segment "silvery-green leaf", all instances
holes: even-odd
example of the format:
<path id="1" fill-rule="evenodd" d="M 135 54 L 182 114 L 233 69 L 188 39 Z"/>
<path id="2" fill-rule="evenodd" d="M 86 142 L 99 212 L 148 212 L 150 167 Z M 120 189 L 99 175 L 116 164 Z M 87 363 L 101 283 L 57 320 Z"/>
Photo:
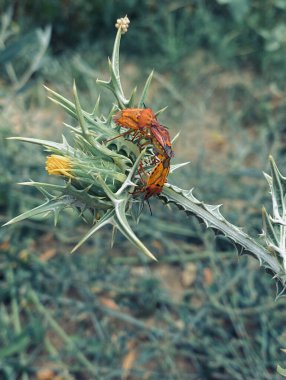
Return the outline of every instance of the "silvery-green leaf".
<path id="1" fill-rule="evenodd" d="M 69 197 L 62 197 L 62 198 L 51 200 L 49 200 L 43 204 L 25 212 L 19 215 L 11 220 L 5 224 L 3 225 L 5 226 L 13 224 L 35 216 L 37 216 L 40 214 L 54 213 L 54 216 L 57 217 L 58 213 L 62 210 L 67 207 L 70 207 L 71 201 Z M 55 221 L 56 223 L 56 218 Z"/>
<path id="2" fill-rule="evenodd" d="M 272 156 L 270 156 L 269 159 L 271 168 L 272 180 L 272 186 L 271 191 L 272 191 L 273 213 L 273 217 L 279 219 L 279 217 L 284 219 L 285 213 L 284 192 L 282 187 L 281 180 L 283 177 L 279 171 L 274 160 Z"/>
<path id="3" fill-rule="evenodd" d="M 102 216 L 100 220 L 98 220 L 95 224 L 88 232 L 78 243 L 72 250 L 71 253 L 75 252 L 78 248 L 96 232 L 103 227 L 108 224 L 112 224 L 113 217 L 115 213 L 114 209 L 110 209 L 112 210 L 109 210 Z"/>
<path id="4" fill-rule="evenodd" d="M 191 163 L 190 161 L 182 163 L 178 164 L 172 165 L 170 167 L 170 173 L 172 173 L 176 170 Z"/>
<path id="5" fill-rule="evenodd" d="M 146 100 L 146 97 L 150 87 L 154 72 L 154 70 L 152 70 L 147 79 L 142 92 L 140 99 L 138 103 L 138 108 L 143 108 Z"/>
<path id="6" fill-rule="evenodd" d="M 274 244 L 278 245 L 279 243 L 279 239 L 275 232 L 275 231 L 271 222 L 271 220 L 269 216 L 264 207 L 263 206 L 262 210 L 263 230 L 266 238 Z"/>
<path id="7" fill-rule="evenodd" d="M 267 249 L 251 238 L 239 228 L 228 222 L 221 214 L 217 206 L 207 205 L 200 201 L 194 196 L 192 191 L 180 189 L 179 187 L 168 184 L 166 184 L 160 196 L 165 202 L 175 204 L 180 209 L 188 214 L 192 214 L 205 222 L 206 226 L 223 234 L 244 250 L 253 254 L 258 259 L 260 263 L 269 268 L 279 276 L 283 274 L 283 269 L 280 264 L 276 259 L 276 258 L 270 255 Z"/>
<path id="8" fill-rule="evenodd" d="M 284 377 L 286 377 L 286 369 L 281 367 L 278 363 L 277 368 L 277 372 Z"/>
<path id="9" fill-rule="evenodd" d="M 144 253 L 150 258 L 156 261 L 158 260 L 155 257 L 149 250 L 134 233 L 129 224 L 126 217 L 126 200 L 122 200 L 124 201 L 118 203 L 115 208 L 114 224 L 127 239 L 140 250 Z"/>
<path id="10" fill-rule="evenodd" d="M 78 120 L 84 136 L 87 136 L 89 133 L 88 127 L 85 120 L 79 100 L 76 86 L 75 82 L 74 80 L 73 90 L 75 102 L 75 105 L 77 117 Z"/>

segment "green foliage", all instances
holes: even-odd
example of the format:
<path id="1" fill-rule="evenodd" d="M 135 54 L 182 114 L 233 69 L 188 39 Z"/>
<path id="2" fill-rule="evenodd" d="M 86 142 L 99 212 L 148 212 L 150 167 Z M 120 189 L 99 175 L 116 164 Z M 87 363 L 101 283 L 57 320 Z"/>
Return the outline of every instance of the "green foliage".
<path id="1" fill-rule="evenodd" d="M 133 10 L 136 6 L 137 0 L 125 0 L 122 2 L 115 0 L 111 0 L 107 2 L 102 0 L 92 1 L 77 0 L 69 2 L 61 0 L 43 0 L 39 3 L 32 0 L 25 0 L 13 8 L 16 21 L 22 26 L 30 28 L 36 25 L 42 27 L 48 25 L 52 25 L 53 30 L 52 45 L 55 51 L 61 51 L 67 47 L 74 47 L 80 43 L 84 44 L 88 41 L 90 42 L 95 38 L 105 37 L 106 33 L 109 33 L 110 37 L 114 28 L 114 20 L 122 13 L 133 13 Z M 144 10 L 148 4 L 143 4 L 138 7 L 139 13 L 143 14 Z"/>
<path id="2" fill-rule="evenodd" d="M 73 142 L 71 146 L 63 136 L 63 143 L 31 138 L 16 137 L 15 139 L 40 145 L 46 148 L 48 152 L 53 154 L 48 157 L 46 167 L 49 174 L 64 175 L 66 180 L 64 185 L 53 185 L 49 183 L 30 182 L 24 184 L 36 187 L 44 194 L 46 200 L 43 204 L 23 213 L 5 224 L 11 224 L 40 215 L 54 214 L 54 221 L 56 225 L 61 211 L 67 208 L 78 210 L 81 217 L 92 224 L 90 231 L 80 240 L 73 250 L 74 251 L 80 246 L 92 235 L 107 224 L 110 224 L 124 235 L 138 248 L 151 258 L 156 260 L 153 255 L 136 236 L 130 227 L 127 218 L 127 211 L 133 200 L 132 191 L 138 181 L 135 177 L 142 159 L 148 157 L 146 148 L 140 153 L 138 147 L 127 141 L 121 136 L 114 143 L 113 138 L 118 136 L 118 128 L 112 125 L 115 107 L 113 106 L 107 118 L 99 114 L 99 99 L 97 102 L 91 115 L 81 108 L 75 84 L 73 85 L 74 103 L 55 92 L 50 90 L 53 101 L 63 107 L 67 113 L 77 120 L 78 126 L 68 126 L 72 132 Z M 110 90 L 114 95 L 118 103 L 117 108 L 132 107 L 136 90 L 133 91 L 129 99 L 125 98 L 121 85 L 119 69 L 119 51 L 121 35 L 124 31 L 118 27 L 113 50 L 112 58 L 109 62 L 110 81 L 97 80 L 98 84 Z M 150 82 L 151 76 L 148 77 L 138 104 L 143 104 Z M 56 167 L 55 173 L 52 171 Z"/>
<path id="3" fill-rule="evenodd" d="M 277 367 L 277 371 L 279 374 L 280 375 L 286 377 L 286 369 L 281 367 L 278 363 Z M 285 350 L 281 350 L 284 352 L 285 352 Z"/>
<path id="4" fill-rule="evenodd" d="M 236 264 L 233 260 L 233 252 L 216 250 L 212 243 L 214 237 L 203 233 L 197 224 L 193 223 L 192 251 L 182 252 L 188 238 L 176 233 L 176 245 L 173 238 L 164 232 L 165 227 L 175 231 L 177 223 L 172 219 L 172 213 L 167 213 L 160 227 L 152 218 L 149 222 L 151 229 L 164 235 L 164 253 L 159 256 L 160 262 L 154 266 L 145 265 L 124 246 L 126 258 L 115 252 L 112 259 L 105 252 L 104 243 L 109 237 L 109 230 L 97 236 L 92 247 L 88 247 L 83 255 L 66 256 L 66 246 L 60 238 L 55 241 L 40 239 L 35 250 L 32 245 L 24 246 L 25 239 L 10 242 L 16 245 L 20 253 L 16 256 L 9 249 L 1 252 L 0 266 L 6 276 L 0 279 L 1 327 L 0 338 L 4 345 L 1 360 L 0 373 L 3 378 L 9 380 L 27 374 L 28 378 L 35 378 L 40 368 L 47 368 L 51 360 L 54 373 L 66 378 L 118 379 L 125 374 L 122 364 L 132 350 L 136 354 L 128 375 L 133 379 L 142 378 L 147 371 L 154 380 L 164 377 L 169 380 L 174 379 L 204 378 L 212 378 L 214 374 L 230 379 L 240 380 L 248 378 L 258 380 L 279 379 L 275 372 L 275 364 L 278 359 L 282 362 L 284 355 L 277 350 L 283 343 L 283 299 L 274 302 L 270 276 L 264 276 L 248 260 L 242 259 Z M 182 286 L 182 276 L 191 266 L 197 270 L 188 285 Z M 43 253 L 55 246 L 58 254 L 45 262 Z M 17 315 L 21 317 L 19 333 L 16 328 Z M 155 237 L 143 229 L 152 244 Z"/>
<path id="5" fill-rule="evenodd" d="M 19 35 L 19 30 L 13 25 L 11 7 L 7 12 L 2 14 L 0 21 L 1 26 L 0 37 L 0 65 L 4 78 L 12 84 L 11 88 L 15 91 L 23 91 L 27 87 L 32 76 L 40 69 L 44 55 L 49 44 L 51 33 L 51 28 L 49 27 L 45 28 L 44 30 L 38 29 L 34 32 L 30 32 L 24 35 Z"/>
<path id="6" fill-rule="evenodd" d="M 231 0 L 201 1 L 191 0 L 183 4 L 173 0 L 164 1 L 164 6 L 159 2 L 141 1 L 140 6 L 136 0 L 112 1 L 105 2 L 100 0 L 95 2 L 80 0 L 69 2 L 44 0 L 40 2 L 25 0 L 13 8 L 15 21 L 22 27 L 27 28 L 52 25 L 53 29 L 52 45 L 55 51 L 63 50 L 66 46 L 73 47 L 80 43 L 86 45 L 96 40 L 97 45 L 102 38 L 102 49 L 110 48 L 113 24 L 119 13 L 126 13 L 131 17 L 136 27 L 135 38 L 127 38 L 126 43 L 130 50 L 140 56 L 152 53 L 152 62 L 160 60 L 160 66 L 180 66 L 182 59 L 191 54 L 198 48 L 209 49 L 225 65 L 236 64 L 240 62 L 252 66 L 255 70 L 259 70 L 271 80 L 283 80 L 284 76 L 282 68 L 286 53 L 285 36 L 285 26 L 286 8 L 284 2 L 279 0 L 273 1 Z"/>
<path id="7" fill-rule="evenodd" d="M 38 188 L 45 196 L 46 202 L 12 219 L 6 225 L 15 223 L 41 214 L 46 215 L 53 212 L 56 226 L 60 212 L 69 207 L 79 211 L 81 217 L 85 220 L 90 220 L 92 227 L 88 233 L 83 237 L 73 250 L 75 250 L 92 235 L 107 224 L 112 224 L 114 229 L 119 229 L 135 246 L 154 259 L 153 255 L 141 242 L 136 236 L 129 225 L 126 217 L 134 202 L 131 192 L 140 178 L 135 176 L 142 159 L 149 158 L 146 148 L 131 158 L 130 142 L 126 143 L 123 136 L 118 136 L 118 128 L 112 126 L 113 106 L 107 118 L 99 115 L 99 99 L 91 115 L 81 108 L 76 87 L 74 83 L 74 103 L 53 91 L 51 99 L 63 107 L 67 113 L 77 120 L 79 125 L 75 127 L 69 126 L 73 134 L 73 145 L 69 145 L 64 136 L 61 144 L 45 140 L 19 137 L 15 139 L 40 145 L 53 155 L 48 157 L 46 167 L 49 174 L 63 175 L 65 179 L 65 185 L 52 185 L 48 183 L 31 182 L 27 184 Z M 169 186 L 169 189 L 163 189 L 162 195 L 166 197 L 166 202 L 172 202 L 188 213 L 190 212 L 203 221 L 207 226 L 223 234 L 248 253 L 253 254 L 264 266 L 272 271 L 276 279 L 281 282 L 284 291 L 286 266 L 273 257 L 263 247 L 234 225 L 228 222 L 221 214 L 218 206 L 205 204 L 194 197 L 191 190 L 185 191 L 176 186 Z M 117 100 L 117 108 L 133 108 L 136 91 L 135 87 L 129 99 L 125 97 L 121 83 L 119 65 L 119 52 L 121 36 L 128 28 L 129 20 L 125 18 L 122 22 L 127 22 L 125 30 L 119 27 L 115 40 L 112 57 L 109 61 L 109 70 L 110 78 L 107 82 L 97 79 L 97 83 L 111 91 Z M 283 203 L 284 192 L 280 178 L 284 180 L 277 170 L 272 170 L 272 177 L 268 179 L 272 186 L 274 217 L 283 223 L 284 208 Z M 266 241 L 271 250 L 276 249 L 283 260 L 286 241 L 286 236 L 282 235 L 279 240 L 275 233 L 268 215 L 264 213 L 264 221 Z M 142 107 L 152 78 L 152 72 L 144 85 L 142 94 L 136 107 Z M 60 195 L 51 193 L 49 189 L 57 191 Z M 171 168 L 172 172 L 183 164 Z M 118 140 L 114 145 L 113 141 L 114 136 Z M 86 210 L 90 213 L 89 218 L 85 214 Z M 272 162 L 272 168 L 277 166 Z M 277 215 L 276 208 L 280 208 Z"/>
<path id="8" fill-rule="evenodd" d="M 87 230 L 71 212 L 61 218 L 61 226 L 55 230 L 36 219 L 0 231 L 0 347 L 4 343 L 0 365 L 0 378 L 7 380 L 36 378 L 39 370 L 52 363 L 53 372 L 65 379 L 115 379 L 127 377 L 138 380 L 148 375 L 150 379 L 246 379 L 265 380 L 282 378 L 276 372 L 277 361 L 283 368 L 285 355 L 278 350 L 285 345 L 284 299 L 274 300 L 274 281 L 259 269 L 255 262 L 244 257 L 234 260 L 234 249 L 228 241 L 204 230 L 194 218 L 186 219 L 183 213 L 163 207 L 151 200 L 153 216 L 143 212 L 140 225 L 132 225 L 137 235 L 155 252 L 159 262 L 154 265 L 135 255 L 131 245 L 116 235 L 116 246 L 106 254 L 111 232 L 108 228 L 91 238 L 78 255 L 66 255 Z M 192 165 L 170 176 L 170 182 L 179 183 L 184 187 L 196 186 L 196 197 L 211 203 L 224 203 L 224 213 L 233 224 L 244 226 L 254 236 L 261 232 L 261 204 L 270 212 L 271 204 L 261 172 L 265 168 L 270 149 L 283 173 L 285 164 L 285 121 L 284 92 L 277 86 L 269 86 L 269 79 L 281 75 L 281 84 L 286 80 L 280 66 L 276 72 L 264 71 L 265 77 L 259 77 L 254 73 L 244 81 L 245 70 L 238 71 L 241 81 L 237 84 L 237 72 L 222 67 L 219 63 L 232 62 L 262 62 L 266 57 L 262 50 L 236 58 L 237 47 L 235 40 L 225 41 L 228 50 L 223 48 L 221 35 L 234 16 L 230 14 L 231 1 L 224 4 L 204 2 L 199 20 L 205 20 L 206 33 L 196 28 L 198 34 L 204 35 L 203 45 L 192 44 L 192 59 L 187 61 L 188 48 L 182 44 L 174 59 L 182 68 L 174 78 L 174 67 L 161 78 L 155 74 L 155 86 L 151 87 L 150 100 L 159 108 L 166 103 L 173 105 L 163 115 L 173 137 L 176 126 L 183 131 L 174 148 L 178 160 L 192 159 Z M 2 185 L 0 217 L 4 223 L 12 216 L 40 204 L 33 192 L 25 193 L 12 183 L 29 178 L 37 178 L 44 183 L 43 156 L 32 146 L 2 139 L 0 152 Z M 79 77 L 81 102 L 91 108 L 97 95 L 94 84 L 87 75 L 85 79 L 69 55 L 61 60 L 50 57 L 44 70 L 52 88 L 60 87 L 61 93 L 71 86 L 73 76 Z M 1 136 L 20 134 L 16 115 L 20 115 L 22 128 L 34 116 L 34 109 L 27 107 L 29 93 L 13 96 L 13 118 L 7 112 L 9 103 L 1 102 Z M 160 30 L 151 38 L 145 23 L 136 20 L 142 27 L 135 40 L 126 36 L 125 44 L 140 53 L 140 75 L 150 63 L 149 50 L 141 42 L 154 39 L 159 53 L 156 65 L 167 67 L 173 44 L 170 36 L 170 47 L 159 48 Z M 57 131 L 40 119 L 35 130 L 24 129 L 21 134 L 26 136 L 46 134 L 50 140 Z M 186 41 L 196 41 L 196 30 L 190 35 L 184 24 L 176 25 L 174 14 L 166 8 L 174 27 L 180 29 Z M 200 58 L 195 51 L 196 46 L 206 46 L 220 61 L 210 59 L 209 55 Z M 124 87 L 131 88 L 136 76 L 129 75 L 126 67 Z M 83 49 L 81 60 L 91 59 L 94 51 Z M 163 31 L 167 29 L 160 15 L 153 14 Z M 265 5 L 265 20 L 272 17 L 268 1 Z M 128 371 L 122 365 L 133 356 L 133 363 Z M 1 83 L 1 93 L 8 95 L 10 90 Z M 244 11 L 239 22 L 249 15 Z M 269 67 L 274 64 L 268 53 Z"/>
<path id="9" fill-rule="evenodd" d="M 22 125 L 25 126 L 25 117 L 20 118 L 25 112 L 30 96 L 27 91 L 33 82 L 33 76 L 39 73 L 49 42 L 51 32 L 49 28 L 45 30 L 37 30 L 23 36 L 19 35 L 19 31 L 12 21 L 12 15 L 11 10 L 2 14 L 0 20 L 0 63 L 2 84 L 0 92 L 1 107 L 0 152 L 0 208 L 8 214 L 11 212 L 22 210 L 23 203 L 34 204 L 34 199 L 27 196 L 22 198 L 18 196 L 14 186 L 15 178 L 22 179 L 27 171 L 27 164 L 28 164 L 32 174 L 41 158 L 41 154 L 33 150 L 22 148 L 18 149 L 6 140 L 16 128 L 12 120 L 21 120 Z M 26 98 L 19 97 L 11 107 L 16 94 L 26 93 Z M 31 153 L 35 154 L 34 155 L 33 163 L 31 159 Z"/>

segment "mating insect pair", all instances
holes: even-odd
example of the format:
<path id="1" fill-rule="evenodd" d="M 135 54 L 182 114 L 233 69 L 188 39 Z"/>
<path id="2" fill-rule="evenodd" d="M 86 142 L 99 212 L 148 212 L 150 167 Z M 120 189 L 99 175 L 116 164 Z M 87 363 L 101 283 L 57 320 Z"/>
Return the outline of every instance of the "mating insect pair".
<path id="1" fill-rule="evenodd" d="M 168 157 L 164 156 L 156 165 L 148 177 L 145 187 L 144 187 L 140 190 L 145 193 L 144 198 L 144 200 L 148 200 L 151 196 L 160 194 L 167 179 L 170 169 L 170 157 Z"/>
<path id="2" fill-rule="evenodd" d="M 133 134 L 131 141 L 136 141 L 141 148 L 141 139 L 145 140 L 147 144 L 152 144 L 155 155 L 155 159 L 156 165 L 148 176 L 145 186 L 135 193 L 141 192 L 145 193 L 144 198 L 147 201 L 151 196 L 160 194 L 167 179 L 170 169 L 170 158 L 174 156 L 169 133 L 166 127 L 162 126 L 158 121 L 152 109 L 148 108 L 130 108 L 119 111 L 113 118 L 113 119 L 118 126 L 129 129 L 119 136 L 129 136 Z"/>
<path id="3" fill-rule="evenodd" d="M 170 137 L 169 133 L 166 127 L 162 126 L 158 121 L 152 109 L 148 108 L 140 109 L 142 108 L 132 108 L 119 111 L 113 118 L 116 124 L 124 128 L 128 128 L 128 131 L 122 134 L 122 136 L 127 135 L 125 136 L 133 134 L 132 142 L 138 137 L 144 138 L 152 143 L 155 151 L 159 150 L 158 153 L 165 154 L 169 157 L 173 157 L 174 155 L 171 144 Z"/>

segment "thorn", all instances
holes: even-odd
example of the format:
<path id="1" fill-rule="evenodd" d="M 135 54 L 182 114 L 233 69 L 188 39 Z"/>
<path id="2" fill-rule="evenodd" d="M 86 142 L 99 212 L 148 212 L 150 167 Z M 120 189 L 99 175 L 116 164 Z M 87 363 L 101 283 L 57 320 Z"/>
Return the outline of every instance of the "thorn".
<path id="1" fill-rule="evenodd" d="M 152 216 L 153 216 L 150 204 L 149 199 L 146 200 L 149 208 L 150 214 Z M 143 202 L 143 204 L 144 204 L 144 203 Z"/>

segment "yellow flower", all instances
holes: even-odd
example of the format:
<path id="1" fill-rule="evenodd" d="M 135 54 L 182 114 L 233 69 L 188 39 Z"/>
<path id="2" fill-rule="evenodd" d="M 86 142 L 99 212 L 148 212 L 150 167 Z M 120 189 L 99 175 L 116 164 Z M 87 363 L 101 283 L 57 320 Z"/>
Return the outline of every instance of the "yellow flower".
<path id="1" fill-rule="evenodd" d="M 49 175 L 62 175 L 67 177 L 74 178 L 74 176 L 70 173 L 72 165 L 71 164 L 71 160 L 67 157 L 62 156 L 58 155 L 51 155 L 47 157 L 46 164 L 46 169 Z"/>

